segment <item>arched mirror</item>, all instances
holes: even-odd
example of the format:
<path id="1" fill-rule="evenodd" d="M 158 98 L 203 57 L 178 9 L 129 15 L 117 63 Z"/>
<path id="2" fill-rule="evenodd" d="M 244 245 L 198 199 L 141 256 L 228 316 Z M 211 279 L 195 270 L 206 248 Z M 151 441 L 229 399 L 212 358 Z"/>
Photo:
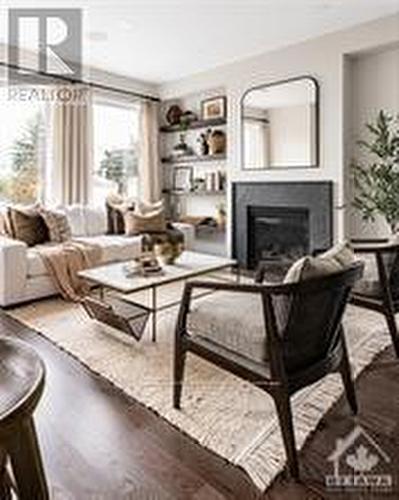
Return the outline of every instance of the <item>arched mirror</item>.
<path id="1" fill-rule="evenodd" d="M 256 87 L 248 90 L 243 96 L 241 105 L 242 121 L 242 168 L 252 170 L 298 168 L 310 168 L 319 166 L 319 89 L 317 81 L 313 78 L 306 76 Z"/>

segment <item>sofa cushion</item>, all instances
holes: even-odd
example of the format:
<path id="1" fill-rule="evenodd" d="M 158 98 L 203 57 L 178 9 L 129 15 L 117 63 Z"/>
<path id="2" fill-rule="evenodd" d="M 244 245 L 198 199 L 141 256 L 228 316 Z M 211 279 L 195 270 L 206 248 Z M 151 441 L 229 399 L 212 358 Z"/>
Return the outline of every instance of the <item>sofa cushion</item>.
<path id="1" fill-rule="evenodd" d="M 67 217 L 71 229 L 72 237 L 81 236 L 86 236 L 86 227 L 84 213 L 83 209 L 83 205 L 79 204 L 74 204 L 72 205 L 68 205 L 59 207 L 59 210 L 63 212 Z"/>
<path id="2" fill-rule="evenodd" d="M 121 235 L 101 235 L 96 236 L 75 238 L 77 241 L 81 241 L 90 244 L 98 245 L 102 250 L 102 259 L 103 263 L 130 260 L 140 256 L 142 245 L 142 236 L 128 237 Z"/>
<path id="3" fill-rule="evenodd" d="M 190 313 L 188 314 L 187 323 L 188 330 L 191 335 L 200 335 L 214 342 L 259 362 L 265 361 L 267 357 L 266 346 L 266 331 L 260 294 L 244 293 L 240 292 L 218 291 L 206 297 L 193 301 Z"/>
<path id="4" fill-rule="evenodd" d="M 130 260 L 139 256 L 141 252 L 142 236 L 130 237 L 115 235 L 101 235 L 98 236 L 73 238 L 74 240 L 96 245 L 100 247 L 102 251 L 102 263 Z M 43 276 L 48 274 L 43 261 L 38 251 L 41 245 L 27 250 L 27 264 L 28 266 L 27 273 L 29 277 Z"/>
<path id="5" fill-rule="evenodd" d="M 49 241 L 49 231 L 45 222 L 37 208 L 33 207 L 20 208 L 12 207 L 8 207 L 7 214 L 12 237 L 25 243 L 29 246 L 33 246 L 39 244 Z"/>
<path id="6" fill-rule="evenodd" d="M 83 209 L 85 229 L 85 236 L 91 236 L 104 235 L 107 231 L 107 218 L 105 208 L 99 207 L 84 206 Z"/>
<path id="7" fill-rule="evenodd" d="M 38 250 L 40 247 L 39 245 L 32 248 L 27 249 L 27 273 L 28 277 L 34 277 L 41 276 L 49 274 L 48 273 L 44 264 L 44 262 L 39 253 Z"/>

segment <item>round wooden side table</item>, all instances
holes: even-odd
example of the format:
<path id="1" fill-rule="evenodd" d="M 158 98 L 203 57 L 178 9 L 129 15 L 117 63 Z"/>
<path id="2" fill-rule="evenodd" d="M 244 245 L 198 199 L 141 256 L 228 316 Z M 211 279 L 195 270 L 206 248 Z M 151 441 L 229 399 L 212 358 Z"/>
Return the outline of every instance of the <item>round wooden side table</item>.
<path id="1" fill-rule="evenodd" d="M 43 393 L 45 374 L 44 364 L 35 351 L 21 342 L 0 336 L 0 448 L 9 458 L 13 475 L 16 484 L 18 498 L 22 500 L 45 500 L 49 498 L 48 489 L 33 417 L 33 413 Z"/>

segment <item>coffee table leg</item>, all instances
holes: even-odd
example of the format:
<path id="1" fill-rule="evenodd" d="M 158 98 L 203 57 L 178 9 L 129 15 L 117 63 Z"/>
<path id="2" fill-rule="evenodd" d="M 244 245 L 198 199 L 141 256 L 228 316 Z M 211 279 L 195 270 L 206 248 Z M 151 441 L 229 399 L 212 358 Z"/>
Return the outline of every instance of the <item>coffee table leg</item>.
<path id="1" fill-rule="evenodd" d="M 157 301 L 156 292 L 156 288 L 155 285 L 152 289 L 152 341 L 156 343 L 156 338 L 157 318 Z"/>

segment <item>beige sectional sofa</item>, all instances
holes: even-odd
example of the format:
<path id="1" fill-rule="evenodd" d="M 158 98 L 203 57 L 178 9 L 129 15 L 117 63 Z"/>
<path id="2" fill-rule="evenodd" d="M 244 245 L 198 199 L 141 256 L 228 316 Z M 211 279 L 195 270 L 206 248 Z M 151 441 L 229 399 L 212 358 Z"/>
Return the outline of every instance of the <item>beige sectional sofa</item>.
<path id="1" fill-rule="evenodd" d="M 28 247 L 25 243 L 0 235 L 0 306 L 4 307 L 23 302 L 50 296 L 57 293 L 53 283 L 47 272 L 37 247 Z M 102 263 L 107 263 L 128 260 L 140 255 L 142 247 L 142 236 L 107 235 L 107 222 L 105 209 L 80 205 L 59 208 L 66 214 L 71 228 L 73 239 L 99 245 L 102 249 Z M 186 249 L 192 249 L 194 236 L 194 228 L 188 224 L 175 223 L 175 226 L 184 233 Z"/>

